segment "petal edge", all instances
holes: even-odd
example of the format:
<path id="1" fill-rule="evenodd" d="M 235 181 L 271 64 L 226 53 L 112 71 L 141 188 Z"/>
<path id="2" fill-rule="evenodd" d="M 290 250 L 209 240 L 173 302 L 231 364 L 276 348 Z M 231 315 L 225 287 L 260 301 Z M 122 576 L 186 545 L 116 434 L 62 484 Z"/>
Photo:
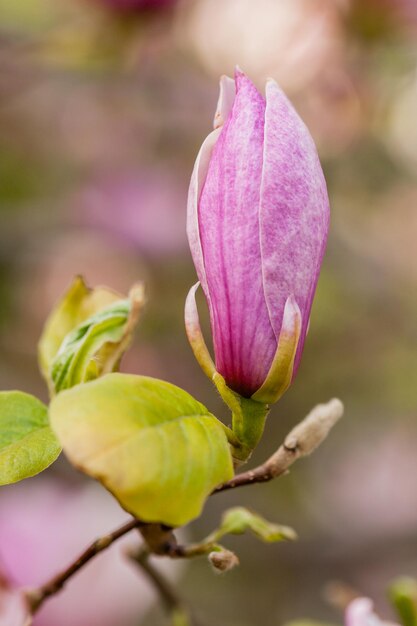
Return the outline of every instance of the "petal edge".
<path id="1" fill-rule="evenodd" d="M 292 294 L 287 300 L 285 305 L 281 328 L 276 352 L 267 376 L 263 384 L 251 397 L 254 400 L 268 404 L 274 403 L 283 395 L 290 385 L 293 375 L 295 357 L 301 333 L 302 321 L 302 316 L 298 304 Z"/>
<path id="2" fill-rule="evenodd" d="M 195 295 L 200 283 L 198 282 L 190 288 L 185 304 L 185 324 L 187 336 L 195 357 L 200 366 L 206 375 L 211 379 L 216 373 L 216 369 L 204 339 L 201 329 Z"/>

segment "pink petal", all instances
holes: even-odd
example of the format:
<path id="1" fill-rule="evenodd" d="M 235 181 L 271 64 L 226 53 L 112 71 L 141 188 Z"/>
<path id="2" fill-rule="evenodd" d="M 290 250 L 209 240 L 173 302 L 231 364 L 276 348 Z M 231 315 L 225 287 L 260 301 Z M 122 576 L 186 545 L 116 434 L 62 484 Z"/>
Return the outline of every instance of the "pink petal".
<path id="1" fill-rule="evenodd" d="M 250 396 L 260 387 L 268 371 L 276 349 L 276 341 L 270 323 L 263 293 L 263 289 L 259 232 L 259 208 L 263 150 L 265 101 L 248 78 L 240 72 L 236 74 L 236 97 L 230 114 L 213 149 L 198 208 L 198 218 L 205 271 L 207 282 L 199 276 L 209 304 L 216 357 L 216 366 L 230 387 L 246 396 Z"/>
<path id="2" fill-rule="evenodd" d="M 348 606 L 345 613 L 345 626 L 398 626 L 398 625 L 383 621 L 373 612 L 373 603 L 369 598 L 361 597 L 353 600 Z"/>
<path id="3" fill-rule="evenodd" d="M 208 301 L 210 300 L 206 276 L 202 249 L 201 245 L 198 212 L 198 204 L 207 173 L 213 149 L 220 135 L 220 128 L 209 134 L 203 143 L 198 154 L 194 167 L 189 188 L 187 210 L 187 234 L 191 252 L 198 276 Z"/>
<path id="4" fill-rule="evenodd" d="M 308 130 L 280 88 L 271 79 L 266 87 L 265 141 L 260 208 L 260 232 L 264 291 L 270 319 L 276 337 L 279 338 L 285 303 L 292 293 L 301 310 L 303 324 L 294 369 L 295 373 L 299 363 L 309 319 L 310 311 L 325 248 L 329 224 L 329 206 L 326 185 L 314 142 Z"/>

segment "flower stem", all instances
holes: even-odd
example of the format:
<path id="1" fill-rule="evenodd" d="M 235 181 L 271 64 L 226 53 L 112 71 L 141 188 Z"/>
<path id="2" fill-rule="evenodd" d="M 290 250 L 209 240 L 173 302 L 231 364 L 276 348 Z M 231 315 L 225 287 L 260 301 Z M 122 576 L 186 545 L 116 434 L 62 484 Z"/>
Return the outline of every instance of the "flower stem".
<path id="1" fill-rule="evenodd" d="M 241 397 L 240 402 L 239 411 L 232 413 L 232 425 L 233 431 L 239 441 L 243 443 L 247 451 L 247 457 L 243 460 L 246 461 L 258 444 L 263 434 L 266 421 L 269 411 L 269 406 L 252 400 Z"/>
<path id="2" fill-rule="evenodd" d="M 242 463 L 247 461 L 261 439 L 264 429 L 267 416 L 269 412 L 269 405 L 255 401 L 249 398 L 245 398 L 228 388 L 223 377 L 219 373 L 215 373 L 212 379 L 223 400 L 232 412 L 232 433 L 235 441 L 233 450 L 236 460 Z"/>

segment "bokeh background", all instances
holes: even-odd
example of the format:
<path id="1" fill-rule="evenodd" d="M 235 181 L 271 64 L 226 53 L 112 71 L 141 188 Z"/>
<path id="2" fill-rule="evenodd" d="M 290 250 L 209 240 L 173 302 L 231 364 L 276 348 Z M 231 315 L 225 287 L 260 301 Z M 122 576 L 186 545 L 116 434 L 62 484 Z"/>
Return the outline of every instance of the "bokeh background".
<path id="1" fill-rule="evenodd" d="M 338 395 L 346 405 L 346 416 L 319 451 L 293 468 L 290 475 L 272 483 L 221 495 L 208 502 L 204 517 L 191 525 L 187 537 L 198 539 L 214 527 L 224 508 L 238 503 L 252 507 L 270 519 L 296 527 L 300 537 L 296 544 L 264 546 L 251 539 L 233 538 L 227 544 L 240 555 L 241 567 L 225 576 L 215 576 L 204 559 L 191 562 L 177 575 L 179 588 L 204 617 L 206 626 L 277 626 L 303 616 L 340 624 L 341 612 L 329 599 L 328 585 L 336 580 L 376 599 L 379 610 L 388 615 L 384 589 L 397 574 L 417 575 L 417 0 L 192 0 L 185 2 L 145 0 L 0 0 L 0 372 L 2 389 L 20 388 L 46 400 L 46 390 L 37 368 L 36 345 L 46 315 L 75 274 L 82 273 L 91 285 L 105 284 L 125 293 L 136 279 L 146 280 L 148 302 L 133 348 L 124 358 L 123 370 L 163 378 L 186 388 L 220 416 L 228 417 L 211 386 L 194 361 L 183 329 L 183 302 L 195 275 L 185 236 L 186 191 L 197 150 L 211 127 L 220 75 L 240 65 L 260 87 L 269 75 L 279 81 L 308 125 L 318 145 L 331 196 L 332 227 L 303 359 L 296 382 L 271 413 L 265 438 L 252 460 L 257 464 L 277 447 L 286 433 L 314 404 Z M 0 562 L 19 583 L 41 582 L 46 562 L 59 567 L 98 533 L 113 527 L 118 518 L 111 501 L 61 460 L 46 475 L 0 492 Z M 151 606 L 150 592 L 134 571 L 117 574 L 120 563 L 104 562 L 68 602 L 62 597 L 61 620 L 54 612 L 38 617 L 37 626 L 161 626 L 167 622 L 160 608 Z M 105 601 L 109 593 L 118 612 L 112 614 Z M 71 551 L 55 549 L 70 542 Z"/>

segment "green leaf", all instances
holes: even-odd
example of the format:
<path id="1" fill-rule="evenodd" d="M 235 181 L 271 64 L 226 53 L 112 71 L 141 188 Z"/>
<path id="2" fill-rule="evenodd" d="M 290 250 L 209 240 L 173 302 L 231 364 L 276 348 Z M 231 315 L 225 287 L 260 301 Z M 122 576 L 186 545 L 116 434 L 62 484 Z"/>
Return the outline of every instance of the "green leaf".
<path id="1" fill-rule="evenodd" d="M 60 446 L 49 425 L 47 407 L 34 397 L 28 394 L 17 391 L 0 392 L 0 485 L 10 484 L 35 475 L 42 471 L 55 461 L 61 450 Z"/>
<path id="2" fill-rule="evenodd" d="M 77 276 L 61 299 L 54 308 L 46 321 L 42 335 L 39 342 L 38 352 L 41 371 L 48 382 L 50 370 L 53 361 L 66 335 L 83 321 L 98 311 L 122 298 L 119 294 L 105 288 L 99 288 L 93 291 L 87 287 L 82 277 Z"/>
<path id="3" fill-rule="evenodd" d="M 286 526 L 274 524 L 269 522 L 259 515 L 243 507 L 235 507 L 226 511 L 223 515 L 220 527 L 210 535 L 210 539 L 216 541 L 227 534 L 242 534 L 249 530 L 258 538 L 265 542 L 275 542 L 287 540 L 294 540 L 298 537 L 292 528 Z"/>
<path id="4" fill-rule="evenodd" d="M 207 497 L 218 484 L 230 479 L 233 474 L 231 454 L 223 426 L 204 406 L 183 390 L 166 382 L 146 377 L 121 374 L 109 374 L 85 385 L 80 385 L 56 395 L 50 406 L 51 423 L 70 461 L 89 475 L 101 481 L 115 496 L 123 507 L 134 515 L 146 521 L 163 523 L 174 526 L 182 525 L 199 515 Z"/>
<path id="5" fill-rule="evenodd" d="M 78 326 L 66 336 L 56 356 L 52 362 L 50 373 L 56 393 L 80 383 L 95 379 L 103 373 L 113 370 L 119 359 L 118 350 L 113 350 L 110 346 L 116 348 L 123 337 L 130 312 L 130 302 L 122 299 L 107 307 Z"/>
<path id="6" fill-rule="evenodd" d="M 129 345 L 144 300 L 143 287 L 139 284 L 133 287 L 127 299 L 109 289 L 102 287 L 92 290 L 87 287 L 81 277 L 77 277 L 49 317 L 39 343 L 39 358 L 41 370 L 48 384 L 51 395 L 80 383 L 90 380 L 116 369 L 123 353 Z"/>
<path id="7" fill-rule="evenodd" d="M 403 626 L 417 626 L 417 582 L 415 579 L 408 577 L 402 577 L 398 579 L 390 586 L 389 593 L 390 598 L 396 609 L 401 622 Z"/>

